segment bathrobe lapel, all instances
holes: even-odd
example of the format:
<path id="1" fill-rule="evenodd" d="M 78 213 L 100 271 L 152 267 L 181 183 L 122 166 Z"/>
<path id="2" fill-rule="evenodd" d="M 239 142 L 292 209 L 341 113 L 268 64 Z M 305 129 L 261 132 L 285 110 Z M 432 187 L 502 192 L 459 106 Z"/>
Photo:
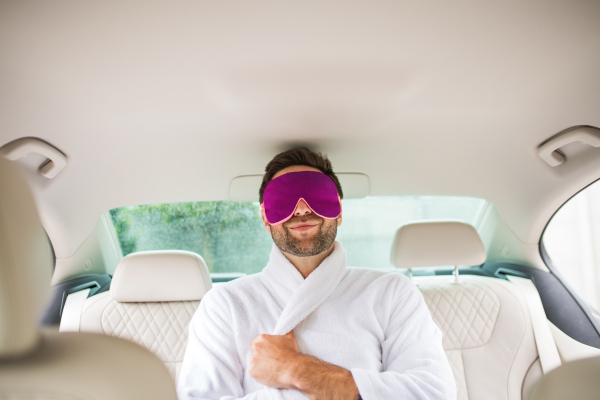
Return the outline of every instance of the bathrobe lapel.
<path id="1" fill-rule="evenodd" d="M 336 240 L 333 252 L 305 279 L 274 244 L 273 246 L 268 264 L 263 270 L 263 276 L 267 282 L 276 292 L 284 302 L 285 306 L 277 322 L 273 335 L 283 335 L 288 333 L 292 330 L 326 300 L 339 284 L 343 277 L 346 270 L 346 255 L 341 245 Z"/>

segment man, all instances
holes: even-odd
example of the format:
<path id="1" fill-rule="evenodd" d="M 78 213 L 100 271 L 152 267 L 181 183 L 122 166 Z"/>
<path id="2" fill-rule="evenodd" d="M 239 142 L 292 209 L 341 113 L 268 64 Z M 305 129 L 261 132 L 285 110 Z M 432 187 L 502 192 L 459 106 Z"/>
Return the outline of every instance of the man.
<path id="1" fill-rule="evenodd" d="M 190 325 L 189 340 L 178 384 L 179 399 L 341 399 L 456 399 L 456 388 L 452 372 L 441 344 L 441 332 L 433 321 L 420 292 L 404 275 L 369 269 L 347 268 L 345 252 L 335 238 L 342 221 L 341 207 L 342 189 L 327 158 L 304 148 L 297 148 L 277 155 L 268 165 L 259 194 L 264 224 L 274 241 L 269 262 L 261 273 L 242 278 L 212 289 L 204 298 Z"/>

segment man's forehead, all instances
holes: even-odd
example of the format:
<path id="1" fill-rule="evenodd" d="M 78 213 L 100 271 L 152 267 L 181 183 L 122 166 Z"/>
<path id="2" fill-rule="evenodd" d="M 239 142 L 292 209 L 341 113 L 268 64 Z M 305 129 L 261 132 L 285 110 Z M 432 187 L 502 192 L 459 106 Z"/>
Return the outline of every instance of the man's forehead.
<path id="1" fill-rule="evenodd" d="M 313 171 L 322 173 L 323 172 L 318 169 L 313 167 L 301 165 L 296 165 L 288 167 L 287 167 L 277 172 L 273 177 L 273 179 L 291 172 Z"/>

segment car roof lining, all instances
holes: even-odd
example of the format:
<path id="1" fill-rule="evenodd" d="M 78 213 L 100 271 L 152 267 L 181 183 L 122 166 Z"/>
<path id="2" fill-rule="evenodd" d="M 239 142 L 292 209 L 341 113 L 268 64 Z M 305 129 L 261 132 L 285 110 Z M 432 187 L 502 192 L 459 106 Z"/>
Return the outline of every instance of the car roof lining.
<path id="1" fill-rule="evenodd" d="M 32 155 L 19 160 L 32 186 L 43 222 L 59 258 L 71 257 L 93 229 L 100 215 L 108 209 L 133 204 L 227 199 L 230 182 L 235 176 L 260 174 L 275 153 L 300 144 L 328 154 L 336 171 L 365 173 L 370 179 L 371 195 L 454 195 L 480 197 L 493 202 L 503 220 L 526 246 L 537 243 L 548 219 L 573 193 L 600 177 L 600 150 L 576 144 L 565 149 L 568 162 L 552 169 L 537 156 L 537 146 L 559 132 L 576 125 L 600 126 L 600 82 L 597 77 L 600 3 L 579 1 L 482 3 L 470 0 L 460 4 L 399 1 L 349 4 L 331 1 L 293 4 L 266 1 L 225 3 L 188 1 L 158 2 L 143 6 L 113 1 L 98 3 L 61 2 L 29 4 L 9 0 L 0 4 L 0 51 L 3 55 L 0 100 L 0 146 L 20 137 L 35 136 L 55 146 L 67 156 L 68 166 L 52 181 L 37 174 L 40 156 Z"/>

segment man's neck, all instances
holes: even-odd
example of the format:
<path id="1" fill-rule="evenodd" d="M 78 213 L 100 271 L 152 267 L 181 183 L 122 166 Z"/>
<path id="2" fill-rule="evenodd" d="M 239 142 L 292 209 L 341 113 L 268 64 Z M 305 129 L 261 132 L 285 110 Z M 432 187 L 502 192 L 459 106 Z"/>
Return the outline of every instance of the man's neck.
<path id="1" fill-rule="evenodd" d="M 335 243 L 330 248 L 314 256 L 304 257 L 300 257 L 281 251 L 284 255 L 295 267 L 299 271 L 305 280 L 320 264 L 321 264 L 323 260 L 329 256 L 333 251 Z"/>

